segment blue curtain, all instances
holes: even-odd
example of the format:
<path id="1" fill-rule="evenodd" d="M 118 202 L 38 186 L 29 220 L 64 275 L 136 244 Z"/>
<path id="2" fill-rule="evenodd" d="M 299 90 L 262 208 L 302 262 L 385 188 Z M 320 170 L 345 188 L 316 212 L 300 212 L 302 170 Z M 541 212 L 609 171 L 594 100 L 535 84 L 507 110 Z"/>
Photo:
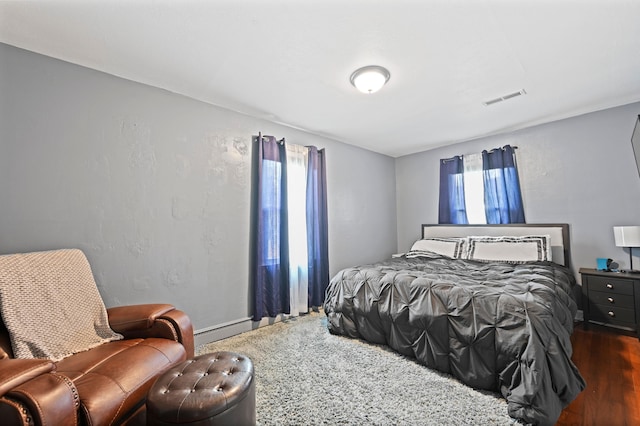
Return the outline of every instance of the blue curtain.
<path id="1" fill-rule="evenodd" d="M 308 154 L 307 189 L 306 207 L 307 211 L 308 257 L 308 283 L 309 307 L 318 307 L 323 304 L 326 288 L 329 282 L 328 247 L 328 227 L 325 156 L 325 149 L 319 150 L 314 146 L 310 146 Z"/>
<path id="2" fill-rule="evenodd" d="M 467 220 L 464 193 L 463 171 L 464 173 L 463 160 L 460 155 L 455 157 L 441 160 L 440 165 L 439 217 L 439 224 L 467 224 Z"/>
<path id="3" fill-rule="evenodd" d="M 253 206 L 252 211 L 251 278 L 254 298 L 253 321 L 259 321 L 263 316 L 274 317 L 280 313 L 290 313 L 288 226 L 287 220 L 286 155 L 284 145 L 271 136 L 254 137 L 252 202 Z"/>
<path id="4" fill-rule="evenodd" d="M 515 159 L 514 149 L 509 145 L 505 145 L 502 149 L 498 148 L 487 152 L 486 150 L 482 152 L 483 164 L 484 198 L 486 216 L 488 224 L 525 223 L 524 211 Z"/>

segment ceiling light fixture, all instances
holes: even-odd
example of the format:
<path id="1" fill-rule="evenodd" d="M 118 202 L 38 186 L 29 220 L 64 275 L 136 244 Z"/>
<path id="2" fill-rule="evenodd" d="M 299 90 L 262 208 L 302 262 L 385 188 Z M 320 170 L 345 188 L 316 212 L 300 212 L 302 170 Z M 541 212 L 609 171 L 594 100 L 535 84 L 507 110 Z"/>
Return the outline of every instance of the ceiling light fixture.
<path id="1" fill-rule="evenodd" d="M 390 78 L 390 73 L 386 68 L 375 65 L 370 65 L 358 69 L 351 74 L 350 79 L 352 85 L 362 92 L 370 94 L 376 92 L 382 88 Z"/>

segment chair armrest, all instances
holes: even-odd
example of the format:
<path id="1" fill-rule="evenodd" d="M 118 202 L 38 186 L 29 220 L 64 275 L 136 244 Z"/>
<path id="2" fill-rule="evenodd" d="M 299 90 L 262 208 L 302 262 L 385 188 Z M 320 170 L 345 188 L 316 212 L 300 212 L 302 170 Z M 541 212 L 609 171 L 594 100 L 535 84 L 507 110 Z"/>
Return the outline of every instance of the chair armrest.
<path id="1" fill-rule="evenodd" d="M 42 374 L 54 371 L 56 366 L 52 361 L 41 359 L 4 359 L 0 361 L 0 396 L 4 395 L 8 391 Z"/>
<path id="2" fill-rule="evenodd" d="M 121 334 L 126 338 L 145 338 L 154 337 L 171 339 L 180 342 L 185 348 L 188 358 L 192 358 L 194 354 L 194 343 L 193 328 L 190 318 L 183 312 L 168 304 L 141 304 L 108 308 L 107 312 L 110 325 L 114 331 Z"/>
<path id="3" fill-rule="evenodd" d="M 0 419 L 2 424 L 34 425 L 55 424 L 75 425 L 77 421 L 77 412 L 79 405 L 79 399 L 77 390 L 71 380 L 65 376 L 55 373 L 55 364 L 49 360 L 35 359 L 5 359 L 0 362 Z"/>
<path id="4" fill-rule="evenodd" d="M 113 307 L 107 309 L 108 318 L 110 326 L 115 332 L 122 333 L 139 330 L 144 330 L 152 327 L 154 322 L 162 315 L 174 309 L 173 305 L 165 304 L 142 304 L 134 305 Z"/>

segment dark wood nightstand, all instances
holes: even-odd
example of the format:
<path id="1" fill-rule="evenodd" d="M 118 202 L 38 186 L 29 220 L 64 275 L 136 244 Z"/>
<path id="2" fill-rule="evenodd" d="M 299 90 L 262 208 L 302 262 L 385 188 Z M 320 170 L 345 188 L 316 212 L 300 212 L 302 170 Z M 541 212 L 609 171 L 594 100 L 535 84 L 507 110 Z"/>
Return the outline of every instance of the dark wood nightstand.
<path id="1" fill-rule="evenodd" d="M 640 274 L 633 274 L 622 272 L 609 272 L 585 268 L 579 269 L 582 279 L 582 285 L 584 320 L 584 327 L 588 328 L 590 322 L 623 329 L 635 332 L 640 340 Z"/>

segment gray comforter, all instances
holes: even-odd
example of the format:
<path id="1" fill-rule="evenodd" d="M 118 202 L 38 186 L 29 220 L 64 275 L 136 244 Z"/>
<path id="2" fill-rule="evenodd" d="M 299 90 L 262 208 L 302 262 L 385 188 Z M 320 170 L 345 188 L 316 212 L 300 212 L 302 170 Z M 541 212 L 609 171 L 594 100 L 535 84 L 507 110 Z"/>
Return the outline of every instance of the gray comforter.
<path id="1" fill-rule="evenodd" d="M 570 339 L 577 307 L 571 296 L 575 280 L 568 268 L 549 262 L 514 265 L 499 263 L 482 263 L 434 256 L 434 258 L 397 258 L 371 265 L 344 269 L 333 278 L 327 290 L 324 306 L 330 332 L 389 346 L 400 353 L 417 360 L 427 366 L 450 374 L 471 387 L 499 392 L 507 399 L 509 416 L 535 424 L 554 424 L 562 411 L 585 387 L 585 382 L 571 360 L 572 350 Z"/>

